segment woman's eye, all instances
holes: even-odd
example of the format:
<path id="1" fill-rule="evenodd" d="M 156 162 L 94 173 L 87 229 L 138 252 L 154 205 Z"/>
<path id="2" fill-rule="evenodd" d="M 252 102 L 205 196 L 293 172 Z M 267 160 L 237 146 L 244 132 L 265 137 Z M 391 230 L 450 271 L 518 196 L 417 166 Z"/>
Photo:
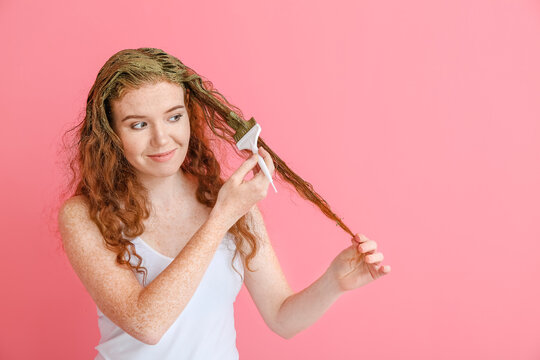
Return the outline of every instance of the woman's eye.
<path id="1" fill-rule="evenodd" d="M 136 129 L 142 129 L 142 127 L 138 125 L 145 124 L 147 123 L 145 122 L 138 122 L 131 126 L 131 128 Z M 176 122 L 180 120 L 180 118 L 184 115 L 180 114 L 178 114 L 174 116 L 169 119 L 176 119 L 172 121 L 175 122 Z"/>
<path id="2" fill-rule="evenodd" d="M 131 127 L 134 129 L 141 129 L 141 127 L 137 127 L 137 125 L 144 124 L 146 123 L 144 122 L 140 122 L 135 124 Z"/>

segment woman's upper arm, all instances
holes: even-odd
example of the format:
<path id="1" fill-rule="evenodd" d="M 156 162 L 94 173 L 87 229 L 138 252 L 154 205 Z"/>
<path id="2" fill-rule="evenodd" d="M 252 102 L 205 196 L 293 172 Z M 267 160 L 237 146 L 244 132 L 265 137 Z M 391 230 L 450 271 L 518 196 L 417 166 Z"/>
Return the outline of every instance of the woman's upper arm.
<path id="1" fill-rule="evenodd" d="M 245 284 L 258 310 L 269 328 L 280 335 L 280 327 L 277 321 L 277 316 L 280 308 L 283 303 L 293 292 L 288 283 L 269 239 L 261 212 L 256 205 L 250 211 L 251 217 L 260 246 L 256 255 L 250 263 L 250 268 L 255 269 L 254 273 L 249 270 L 245 271 Z"/>
<path id="2" fill-rule="evenodd" d="M 96 224 L 89 218 L 87 206 L 81 197 L 74 197 L 64 203 L 58 214 L 58 223 L 63 245 L 68 259 L 77 275 L 100 310 L 112 321 L 128 333 L 139 340 L 150 344 L 155 342 L 150 335 L 146 334 L 144 323 L 139 322 L 137 318 L 138 297 L 143 288 L 131 270 L 116 263 L 116 253 L 106 248 L 104 244 L 104 240 Z"/>

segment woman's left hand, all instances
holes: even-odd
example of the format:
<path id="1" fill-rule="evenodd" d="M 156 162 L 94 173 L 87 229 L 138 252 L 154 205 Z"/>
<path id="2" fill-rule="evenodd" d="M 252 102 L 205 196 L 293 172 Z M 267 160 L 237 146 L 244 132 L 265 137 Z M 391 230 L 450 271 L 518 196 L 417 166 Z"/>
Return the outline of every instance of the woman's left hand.
<path id="1" fill-rule="evenodd" d="M 376 252 L 377 248 L 376 242 L 369 239 L 363 235 L 356 235 L 351 240 L 353 245 L 342 251 L 332 262 L 328 270 L 341 291 L 347 291 L 355 289 L 365 285 L 389 273 L 391 269 L 389 265 L 382 266 L 383 254 Z"/>

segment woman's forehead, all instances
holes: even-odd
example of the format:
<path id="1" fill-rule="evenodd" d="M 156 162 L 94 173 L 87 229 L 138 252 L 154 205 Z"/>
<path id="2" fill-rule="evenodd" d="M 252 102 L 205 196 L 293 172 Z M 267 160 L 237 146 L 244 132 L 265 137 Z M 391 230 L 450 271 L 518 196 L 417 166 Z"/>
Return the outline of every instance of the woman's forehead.
<path id="1" fill-rule="evenodd" d="M 182 87 L 176 84 L 165 82 L 161 82 L 156 84 L 147 84 L 136 89 L 132 89 L 126 90 L 122 97 L 113 101 L 113 106 L 117 111 L 122 112 L 129 110 L 132 111 L 150 109 L 158 109 L 165 106 L 167 109 L 174 105 L 184 105 L 184 92 Z"/>

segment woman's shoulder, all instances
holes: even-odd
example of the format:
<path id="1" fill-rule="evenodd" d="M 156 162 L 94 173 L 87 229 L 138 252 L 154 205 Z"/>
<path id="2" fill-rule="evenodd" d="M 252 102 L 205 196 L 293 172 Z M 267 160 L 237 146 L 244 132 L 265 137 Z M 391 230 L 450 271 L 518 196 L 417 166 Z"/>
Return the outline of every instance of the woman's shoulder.
<path id="1" fill-rule="evenodd" d="M 61 207 L 63 210 L 63 208 L 84 207 L 88 207 L 88 198 L 84 195 L 75 195 L 65 200 Z"/>
<path id="2" fill-rule="evenodd" d="M 57 216 L 58 227 L 61 235 L 62 243 L 64 249 L 81 249 L 81 242 L 88 238 L 87 234 L 97 234 L 99 231 L 97 227 L 92 221 L 89 214 L 88 199 L 84 196 L 79 196 L 73 196 L 65 201 L 61 206 Z M 92 236 L 92 238 L 99 238 L 96 236 Z"/>
<path id="3" fill-rule="evenodd" d="M 86 196 L 82 195 L 75 195 L 65 200 L 63 204 L 62 204 L 58 213 L 58 221 L 60 222 L 64 221 L 68 217 L 76 217 L 80 220 L 88 219 L 88 200 Z"/>

